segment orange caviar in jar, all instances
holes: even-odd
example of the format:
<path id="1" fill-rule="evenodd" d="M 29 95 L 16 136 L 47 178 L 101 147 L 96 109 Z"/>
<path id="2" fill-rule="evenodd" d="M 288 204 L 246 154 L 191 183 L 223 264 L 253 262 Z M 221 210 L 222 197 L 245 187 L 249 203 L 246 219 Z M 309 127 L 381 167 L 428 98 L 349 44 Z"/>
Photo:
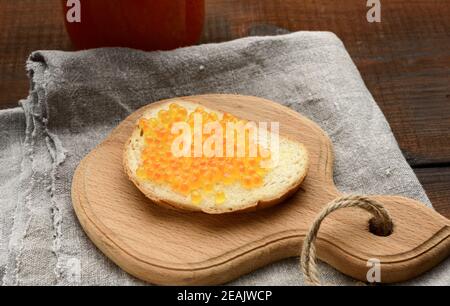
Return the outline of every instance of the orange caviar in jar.
<path id="1" fill-rule="evenodd" d="M 257 144 L 253 143 L 249 130 L 245 129 L 242 143 L 238 141 L 237 133 L 231 134 L 233 138 L 232 146 L 234 154 L 229 155 L 227 149 L 231 145 L 227 140 L 230 134 L 226 132 L 227 123 L 244 124 L 248 122 L 227 113 L 220 115 L 200 107 L 190 112 L 184 107 L 172 102 L 167 109 L 160 110 L 153 118 L 142 118 L 139 122 L 139 127 L 141 134 L 144 138 L 144 144 L 140 158 L 140 164 L 136 171 L 136 175 L 141 179 L 168 186 L 175 192 L 188 197 L 193 204 L 198 205 L 207 197 L 211 196 L 214 200 L 216 205 L 220 205 L 226 201 L 225 189 L 231 184 L 238 184 L 247 189 L 261 187 L 268 170 L 262 163 L 270 159 L 270 151 Z M 173 153 L 172 143 L 181 133 L 173 133 L 174 124 L 184 122 L 192 128 L 190 154 L 179 156 Z M 202 149 L 213 133 L 204 127 L 209 123 L 216 123 L 222 127 L 223 132 L 215 135 L 221 137 L 211 146 L 215 149 L 217 143 L 221 144 L 223 154 L 216 154 L 212 156 L 205 156 L 207 154 L 195 155 L 196 139 L 200 139 L 200 145 Z M 197 118 L 201 118 L 200 135 L 196 134 L 194 126 Z M 255 145 L 257 150 L 251 151 L 251 145 Z M 244 148 L 238 153 L 242 144 Z"/>

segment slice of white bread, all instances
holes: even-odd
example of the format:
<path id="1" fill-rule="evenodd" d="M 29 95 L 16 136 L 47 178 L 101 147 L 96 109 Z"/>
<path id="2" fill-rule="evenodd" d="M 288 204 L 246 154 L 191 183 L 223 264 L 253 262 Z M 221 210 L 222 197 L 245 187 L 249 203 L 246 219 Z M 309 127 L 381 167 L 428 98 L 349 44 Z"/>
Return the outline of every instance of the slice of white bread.
<path id="1" fill-rule="evenodd" d="M 308 152 L 303 144 L 281 136 L 279 138 L 279 150 L 277 161 L 269 170 L 263 179 L 262 185 L 251 189 L 246 189 L 238 182 L 228 185 L 218 186 L 225 194 L 225 201 L 217 205 L 213 195 L 206 195 L 199 204 L 194 204 L 190 197 L 174 191 L 168 184 L 154 182 L 150 180 L 144 180 L 137 176 L 136 172 L 141 163 L 141 153 L 145 145 L 145 141 L 137 122 L 136 127 L 133 131 L 130 139 L 126 142 L 123 159 L 124 168 L 130 180 L 154 203 L 166 207 L 189 211 L 200 211 L 211 214 L 218 214 L 239 211 L 245 211 L 254 210 L 271 206 L 281 202 L 291 195 L 295 193 L 306 176 L 309 164 Z M 187 109 L 188 113 L 192 112 L 200 105 L 180 100 L 155 105 L 147 110 L 141 117 L 147 119 L 156 117 L 161 109 L 169 109 L 169 104 L 174 103 Z M 202 106 L 206 111 L 216 113 L 220 119 L 223 113 Z"/>

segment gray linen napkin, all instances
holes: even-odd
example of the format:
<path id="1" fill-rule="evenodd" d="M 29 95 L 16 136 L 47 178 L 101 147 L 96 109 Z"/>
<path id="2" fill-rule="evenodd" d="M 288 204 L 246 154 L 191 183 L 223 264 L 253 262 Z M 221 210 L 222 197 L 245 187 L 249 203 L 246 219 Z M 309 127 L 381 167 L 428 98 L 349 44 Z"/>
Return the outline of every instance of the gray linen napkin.
<path id="1" fill-rule="evenodd" d="M 74 170 L 82 158 L 92 149 L 124 118 L 139 107 L 151 102 L 170 97 L 208 93 L 234 93 L 259 96 L 277 101 L 307 116 L 319 124 L 331 137 L 336 152 L 335 181 L 341 191 L 368 194 L 397 194 L 411 197 L 430 205 L 420 184 L 403 157 L 384 117 L 365 85 L 342 43 L 334 34 L 325 32 L 297 32 L 289 35 L 247 38 L 225 43 L 196 46 L 168 52 L 144 52 L 122 48 L 92 50 L 80 52 L 40 51 L 30 55 L 27 67 L 31 81 L 30 96 L 17 108 L 0 112 L 1 141 L 0 146 L 0 278 L 5 285 L 57 284 L 110 285 L 143 284 L 117 267 L 97 250 L 84 234 L 73 212 L 70 195 L 71 181 Z M 240 278 L 231 284 L 286 285 L 303 284 L 303 278 L 297 267 L 297 259 L 287 259 Z M 450 259 L 433 270 L 410 284 L 450 284 Z M 352 284 L 356 283 L 323 263 L 321 270 L 325 282 L 333 284 Z"/>

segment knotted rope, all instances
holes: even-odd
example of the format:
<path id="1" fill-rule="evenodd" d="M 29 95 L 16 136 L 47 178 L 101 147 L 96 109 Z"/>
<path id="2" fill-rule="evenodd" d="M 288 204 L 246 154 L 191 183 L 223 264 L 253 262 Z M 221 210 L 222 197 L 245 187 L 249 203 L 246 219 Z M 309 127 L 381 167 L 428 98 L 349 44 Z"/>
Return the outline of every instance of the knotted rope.
<path id="1" fill-rule="evenodd" d="M 338 198 L 330 202 L 314 221 L 305 239 L 303 244 L 300 262 L 300 267 L 305 277 L 305 279 L 309 284 L 319 286 L 321 285 L 317 268 L 316 253 L 315 241 L 322 222 L 327 216 L 338 209 L 352 207 L 359 207 L 369 212 L 373 215 L 373 219 L 370 220 L 370 231 L 375 234 L 381 236 L 387 236 L 392 233 L 393 225 L 392 220 L 388 213 L 381 204 L 374 200 L 364 196 L 350 195 Z"/>

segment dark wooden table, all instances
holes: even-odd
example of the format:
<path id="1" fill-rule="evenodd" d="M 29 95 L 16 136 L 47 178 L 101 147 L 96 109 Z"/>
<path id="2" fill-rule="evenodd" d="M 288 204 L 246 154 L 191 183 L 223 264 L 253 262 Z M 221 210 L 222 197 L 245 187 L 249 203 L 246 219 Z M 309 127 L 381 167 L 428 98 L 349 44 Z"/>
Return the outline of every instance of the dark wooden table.
<path id="1" fill-rule="evenodd" d="M 405 156 L 422 183 L 435 207 L 442 214 L 450 218 L 450 0 L 381 0 L 382 23 L 368 23 L 366 19 L 366 0 L 207 0 L 207 18 L 202 42 L 219 42 L 256 34 L 262 29 L 281 27 L 291 31 L 304 30 L 325 30 L 335 32 L 344 42 L 368 87 L 386 116 Z M 72 48 L 64 28 L 59 0 L 0 0 L 0 108 L 16 106 L 18 100 L 27 96 L 29 86 L 24 67 L 25 60 L 30 52 L 37 49 L 52 49 L 71 50 Z"/>

